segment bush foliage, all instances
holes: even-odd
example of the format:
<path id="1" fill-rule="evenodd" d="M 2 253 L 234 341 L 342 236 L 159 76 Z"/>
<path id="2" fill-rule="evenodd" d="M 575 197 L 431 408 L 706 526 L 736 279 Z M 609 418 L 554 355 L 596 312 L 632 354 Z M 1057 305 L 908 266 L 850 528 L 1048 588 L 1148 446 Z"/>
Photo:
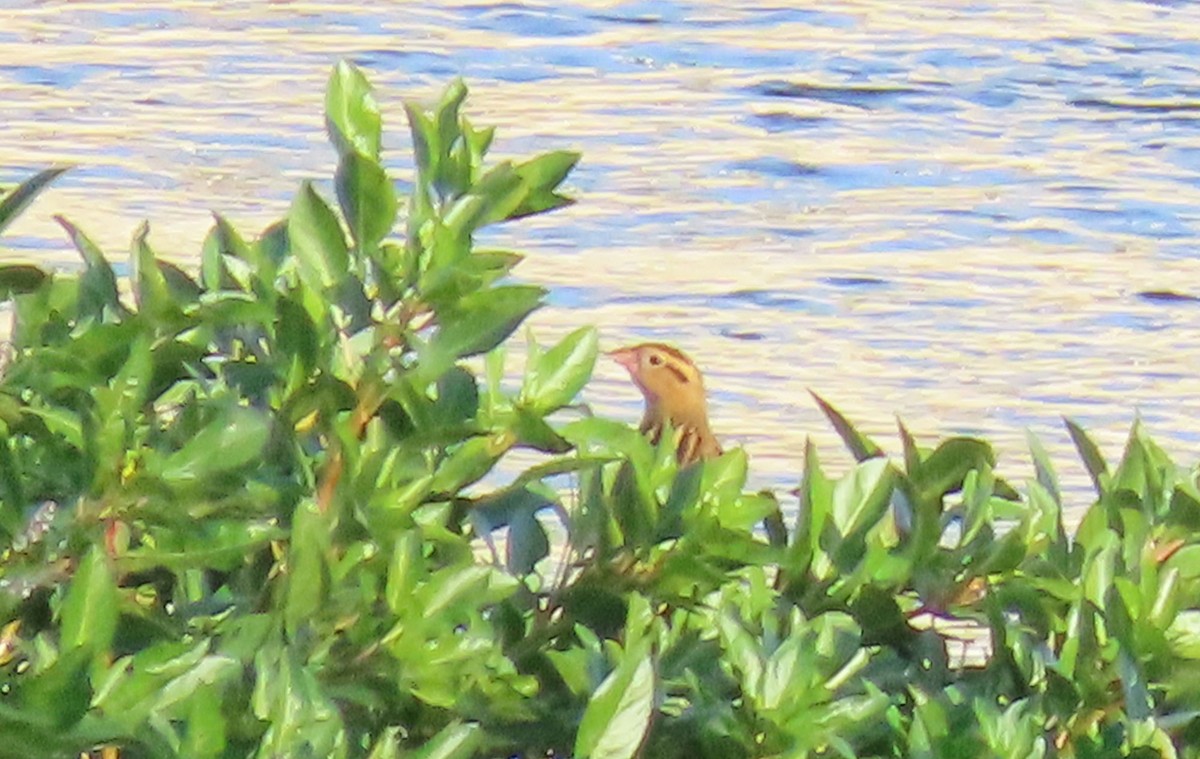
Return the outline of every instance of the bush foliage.
<path id="1" fill-rule="evenodd" d="M 567 205 L 558 188 L 579 157 L 563 151 L 491 166 L 485 161 L 494 133 L 462 116 L 466 87 L 453 83 L 433 109 L 406 105 L 417 167 L 410 197 L 402 205 L 381 162 L 381 116 L 363 74 L 342 63 L 329 80 L 325 118 L 338 161 L 331 202 L 312 183 L 302 185 L 285 218 L 248 240 L 218 215 L 192 273 L 158 258 L 144 226 L 134 235 L 127 288 L 86 233 L 59 217 L 84 264 L 68 275 L 19 264 L 0 267 L 0 292 L 11 301 L 14 329 L 0 388 L 0 666 L 0 757 L 65 756 L 114 747 L 125 757 L 735 757 L 1200 756 L 1200 491 L 1135 424 L 1122 460 L 1111 469 L 1080 427 L 1067 423 L 1097 492 L 1077 531 L 1063 529 L 1063 496 L 1047 455 L 1031 437 L 1037 476 L 1019 492 L 995 472 L 992 448 L 981 439 L 951 438 L 927 450 L 901 425 L 903 460 L 893 461 L 831 406 L 817 400 L 859 463 L 832 480 L 808 447 L 796 519 L 784 519 L 774 494 L 745 492 L 747 461 L 742 450 L 679 471 L 672 454 L 617 421 L 562 416 L 592 373 L 598 336 L 586 327 L 545 348 L 530 341 L 519 389 L 505 384 L 503 350 L 511 334 L 542 301 L 544 290 L 508 279 L 520 255 L 473 246 L 478 229 Z M 39 173 L 0 199 L 0 231 L 62 170 Z M 517 447 L 544 452 L 541 463 L 492 487 L 481 482 Z"/>

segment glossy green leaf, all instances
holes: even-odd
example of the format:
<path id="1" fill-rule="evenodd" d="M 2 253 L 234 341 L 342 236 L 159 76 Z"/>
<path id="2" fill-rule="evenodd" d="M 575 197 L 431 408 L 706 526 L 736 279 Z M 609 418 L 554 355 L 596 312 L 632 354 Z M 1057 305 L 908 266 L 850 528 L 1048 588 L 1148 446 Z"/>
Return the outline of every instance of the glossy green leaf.
<path id="1" fill-rule="evenodd" d="M 636 755 L 651 725 L 657 679 L 654 661 L 647 647 L 641 650 L 630 651 L 594 692 L 582 716 L 574 748 L 574 756 L 581 758 L 630 759 Z"/>
<path id="2" fill-rule="evenodd" d="M 381 140 L 381 116 L 370 85 L 360 69 L 348 61 L 341 61 L 335 65 L 328 82 L 325 101 L 325 112 L 326 124 L 331 140 L 342 158 L 353 152 L 375 161 L 379 159 Z"/>
<path id="3" fill-rule="evenodd" d="M 536 414 L 548 414 L 561 408 L 572 401 L 591 377 L 598 351 L 598 333 L 594 328 L 585 327 L 572 332 L 538 358 L 534 366 L 527 368 L 521 399 L 524 405 Z"/>
<path id="4" fill-rule="evenodd" d="M 139 311 L 154 319 L 165 319 L 179 312 L 165 278 L 159 267 L 157 257 L 148 243 L 149 228 L 148 224 L 143 223 L 135 233 L 131 257 L 131 277 L 134 296 Z"/>
<path id="5" fill-rule="evenodd" d="M 62 614 L 62 643 L 66 650 L 84 647 L 98 655 L 106 653 L 111 645 L 116 628 L 118 617 L 117 589 L 106 558 L 99 549 L 93 548 L 81 561 L 73 579 L 63 605 Z"/>
<path id="6" fill-rule="evenodd" d="M 385 598 L 393 613 L 401 614 L 410 607 L 413 593 L 425 570 L 423 566 L 421 536 L 417 531 L 409 529 L 403 532 L 396 540 L 391 553 L 385 591 Z"/>
<path id="7" fill-rule="evenodd" d="M 1107 465 L 1097 446 L 1080 426 L 1071 419 L 1064 418 L 1064 423 L 1091 479 L 1098 495 L 1103 493 L 1107 487 L 1109 477 Z"/>
<path id="8" fill-rule="evenodd" d="M 160 475 L 167 482 L 182 484 L 193 481 L 202 481 L 220 474 L 237 470 L 260 458 L 270 436 L 271 422 L 260 412 L 246 408 L 231 408 L 208 424 L 180 449 L 166 457 L 161 466 Z"/>
<path id="9" fill-rule="evenodd" d="M 55 216 L 55 220 L 64 228 L 84 260 L 86 268 L 79 281 L 79 306 L 81 314 L 100 318 L 106 309 L 116 314 L 123 313 L 125 309 L 120 302 L 115 275 L 109 263 L 98 247 L 83 232 L 62 216 Z"/>
<path id="10" fill-rule="evenodd" d="M 323 606 L 329 583 L 327 552 L 330 539 L 329 531 L 330 523 L 326 516 L 321 514 L 315 503 L 307 500 L 297 509 L 288 558 L 287 598 L 284 610 L 287 629 L 293 636 L 306 625 L 316 623 L 314 617 Z"/>
<path id="11" fill-rule="evenodd" d="M 204 682 L 195 691 L 189 701 L 187 712 L 187 725 L 182 752 L 189 757 L 217 757 L 222 755 L 227 745 L 227 735 L 226 721 L 221 709 L 222 701 L 210 682 Z"/>
<path id="12" fill-rule="evenodd" d="M 887 508 L 894 479 L 892 469 L 887 459 L 869 459 L 855 467 L 849 476 L 837 482 L 833 489 L 830 516 L 840 535 L 847 536 L 875 523 Z"/>
<path id="13" fill-rule="evenodd" d="M 307 285 L 317 291 L 327 291 L 341 283 L 348 273 L 349 253 L 341 225 L 333 211 L 309 182 L 305 182 L 294 199 L 287 217 L 287 236 L 301 276 Z"/>
<path id="14" fill-rule="evenodd" d="M 21 690 L 22 707 L 39 716 L 39 721 L 53 729 L 61 730 L 76 724 L 86 713 L 92 692 L 88 675 L 93 649 L 86 647 L 77 647 L 63 652 L 47 669 L 41 672 Z"/>
<path id="15" fill-rule="evenodd" d="M 921 463 L 916 472 L 909 473 L 914 482 L 920 489 L 922 495 L 939 498 L 945 494 L 960 489 L 967 472 L 993 468 L 995 461 L 995 457 L 990 445 L 983 441 L 971 438 L 953 437 L 942 442 Z"/>
<path id="16" fill-rule="evenodd" d="M 411 756 L 415 759 L 468 759 L 477 756 L 484 736 L 482 729 L 477 723 L 465 723 L 456 721 L 448 725 Z"/>
<path id="17" fill-rule="evenodd" d="M 539 287 L 514 285 L 491 288 L 465 298 L 451 311 L 444 316 L 445 321 L 434 335 L 423 358 L 438 375 L 459 359 L 490 351 L 510 335 L 529 314 L 541 305 L 545 290 Z"/>
<path id="18" fill-rule="evenodd" d="M 455 493 L 485 476 L 493 467 L 504 450 L 497 447 L 496 442 L 486 437 L 474 437 L 467 440 L 454 450 L 441 464 L 435 472 L 431 488 L 434 492 L 445 493 Z"/>
<path id="19" fill-rule="evenodd" d="M 350 152 L 343 157 L 339 165 L 335 179 L 335 186 L 342 212 L 347 221 L 351 236 L 359 250 L 372 250 L 390 233 L 395 222 L 397 211 L 397 201 L 394 186 L 384 170 L 376 161 L 357 152 Z"/>
<path id="20" fill-rule="evenodd" d="M 838 411 L 830 404 L 814 392 L 809 392 L 857 461 L 864 461 L 870 458 L 881 457 L 885 454 L 876 443 L 860 432 Z"/>
<path id="21" fill-rule="evenodd" d="M 573 200 L 554 191 L 577 164 L 581 157 L 580 153 L 568 151 L 557 151 L 548 153 L 517 165 L 514 170 L 528 189 L 519 205 L 505 215 L 503 220 L 511 220 L 554 210 L 573 204 Z"/>

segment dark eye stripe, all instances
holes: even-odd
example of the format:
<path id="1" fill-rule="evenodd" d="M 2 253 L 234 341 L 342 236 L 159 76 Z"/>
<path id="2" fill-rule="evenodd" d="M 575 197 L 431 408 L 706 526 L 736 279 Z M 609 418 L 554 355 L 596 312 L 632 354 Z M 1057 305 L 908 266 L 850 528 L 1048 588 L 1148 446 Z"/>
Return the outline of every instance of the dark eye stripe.
<path id="1" fill-rule="evenodd" d="M 672 363 L 667 363 L 666 367 L 681 383 L 686 384 L 690 381 L 685 372 L 676 365 Z"/>

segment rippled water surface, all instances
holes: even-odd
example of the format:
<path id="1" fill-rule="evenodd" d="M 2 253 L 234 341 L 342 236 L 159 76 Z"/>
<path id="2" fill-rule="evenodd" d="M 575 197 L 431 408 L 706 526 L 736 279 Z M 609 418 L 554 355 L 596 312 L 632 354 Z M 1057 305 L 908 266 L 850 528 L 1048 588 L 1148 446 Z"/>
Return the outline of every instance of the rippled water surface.
<path id="1" fill-rule="evenodd" d="M 597 322 L 608 347 L 644 339 L 667 339 L 695 355 L 708 377 L 717 432 L 749 449 L 759 483 L 792 484 L 808 434 L 837 462 L 835 439 L 806 392 L 811 387 L 890 444 L 896 412 L 920 435 L 982 434 L 998 443 L 1008 475 L 1026 475 L 1025 430 L 1041 435 L 1068 483 L 1082 478 L 1058 418 L 1069 414 L 1091 428 L 1114 457 L 1136 409 L 1169 450 L 1190 463 L 1200 447 L 1200 302 L 1144 296 L 1147 290 L 1200 294 L 1200 7 L 1188 2 L 881 2 L 775 3 L 560 0 L 550 3 L 171 2 L 8 0 L 0 14 L 0 182 L 57 161 L 79 165 L 6 234 L 7 254 L 69 266 L 76 260 L 49 216 L 65 212 L 120 258 L 139 219 L 151 218 L 155 246 L 185 263 L 195 254 L 216 208 L 251 233 L 282 214 L 299 180 L 333 173 L 321 117 L 324 82 L 333 61 L 347 56 L 368 70 L 385 111 L 390 164 L 407 177 L 409 144 L 400 100 L 431 99 L 453 75 L 467 78 L 473 119 L 500 126 L 496 150 L 504 156 L 571 147 L 585 156 L 570 185 L 576 207 L 505 230 L 495 241 L 532 252 L 520 275 L 552 287 L 552 305 L 534 320 L 545 340 L 582 323 Z M 603 365 L 587 394 L 597 409 L 637 419 L 639 402 L 617 366 Z"/>

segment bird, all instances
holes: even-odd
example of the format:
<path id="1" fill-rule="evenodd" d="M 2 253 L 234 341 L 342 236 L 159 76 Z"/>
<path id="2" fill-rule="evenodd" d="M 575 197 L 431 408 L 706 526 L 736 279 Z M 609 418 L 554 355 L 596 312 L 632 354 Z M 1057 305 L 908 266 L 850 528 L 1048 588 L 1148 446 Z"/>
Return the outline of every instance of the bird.
<path id="1" fill-rule="evenodd" d="M 707 400 L 701 372 L 685 353 L 667 344 L 648 342 L 608 351 L 609 356 L 628 371 L 632 380 L 644 396 L 645 409 L 639 430 L 657 445 L 668 423 L 675 432 L 677 438 L 676 459 L 682 466 L 721 455 L 722 448 L 710 429 L 707 412 Z"/>

